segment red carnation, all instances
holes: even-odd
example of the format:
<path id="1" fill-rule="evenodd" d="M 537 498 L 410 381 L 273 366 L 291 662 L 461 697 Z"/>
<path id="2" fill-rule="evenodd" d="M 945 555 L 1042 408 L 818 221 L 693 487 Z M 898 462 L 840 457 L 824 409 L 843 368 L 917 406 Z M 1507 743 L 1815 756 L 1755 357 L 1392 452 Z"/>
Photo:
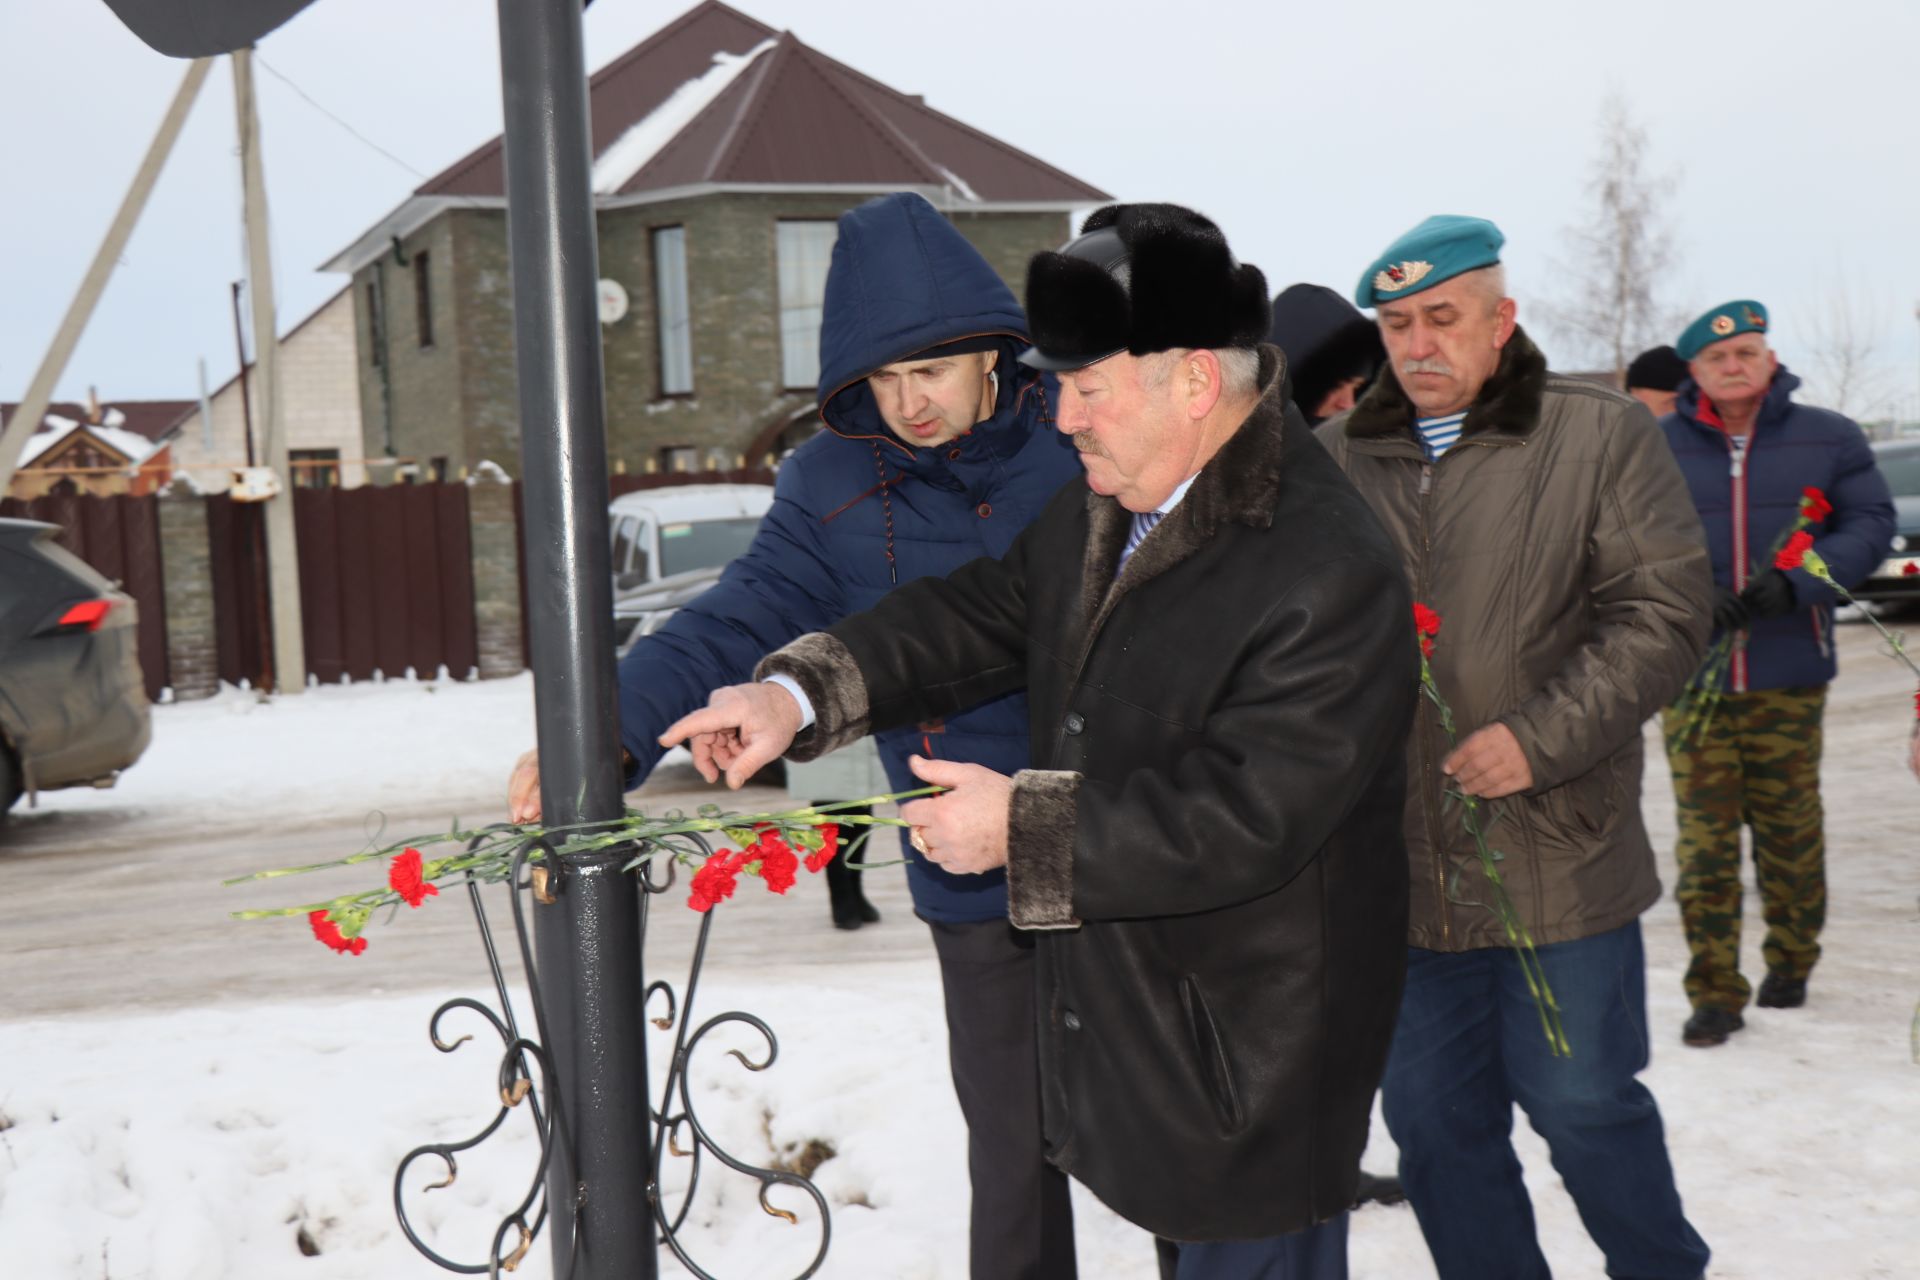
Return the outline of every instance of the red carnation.
<path id="1" fill-rule="evenodd" d="M 1416 632 L 1423 636 L 1436 637 L 1441 629 L 1442 621 L 1439 615 L 1429 607 L 1416 601 L 1413 606 Z"/>
<path id="2" fill-rule="evenodd" d="M 809 872 L 818 873 L 836 856 L 838 844 L 838 829 L 836 825 L 824 825 L 818 829 L 824 841 L 819 849 L 812 851 L 806 856 L 804 864 Z"/>
<path id="3" fill-rule="evenodd" d="M 1803 517 L 1811 523 L 1821 521 L 1832 512 L 1833 508 L 1820 489 L 1811 486 L 1803 489 L 1801 510 Z"/>
<path id="4" fill-rule="evenodd" d="M 1802 530 L 1793 533 L 1781 550 L 1775 554 L 1774 567 L 1784 571 L 1800 568 L 1806 555 L 1812 548 L 1814 543 L 1813 535 Z"/>
<path id="5" fill-rule="evenodd" d="M 389 871 L 389 887 L 413 908 L 421 906 L 426 897 L 439 895 L 437 886 L 423 879 L 422 854 L 417 849 L 409 847 L 391 860 Z"/>
<path id="6" fill-rule="evenodd" d="M 689 904 L 690 908 L 699 912 L 706 912 L 719 902 L 732 896 L 737 886 L 736 873 L 745 860 L 745 854 L 716 853 L 710 856 L 702 867 L 693 875 Z"/>
<path id="7" fill-rule="evenodd" d="M 1915 703 L 1916 719 L 1920 719 L 1920 689 L 1915 692 Z"/>
<path id="8" fill-rule="evenodd" d="M 783 842 L 775 841 L 761 845 L 760 874 L 770 892 L 783 895 L 795 882 L 799 861 L 791 849 Z"/>
<path id="9" fill-rule="evenodd" d="M 325 908 L 310 912 L 309 919 L 313 933 L 320 942 L 338 953 L 358 955 L 365 951 L 368 944 L 363 937 L 346 938 Z"/>

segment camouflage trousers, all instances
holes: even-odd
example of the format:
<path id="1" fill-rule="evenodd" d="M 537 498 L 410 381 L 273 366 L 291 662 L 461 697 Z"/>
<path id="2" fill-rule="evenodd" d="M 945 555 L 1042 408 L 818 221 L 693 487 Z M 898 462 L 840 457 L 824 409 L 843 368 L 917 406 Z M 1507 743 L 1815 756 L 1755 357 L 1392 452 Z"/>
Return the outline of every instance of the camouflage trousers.
<path id="1" fill-rule="evenodd" d="M 1818 787 L 1826 685 L 1725 694 L 1706 727 L 1685 744 L 1673 744 L 1682 722 L 1671 707 L 1664 715 L 1679 827 L 1677 896 L 1691 955 L 1684 987 L 1693 1006 L 1742 1010 L 1752 989 L 1738 969 L 1742 920 L 1741 827 L 1751 827 L 1756 875 L 1767 931 L 1761 951 L 1769 974 L 1804 980 L 1818 961 L 1827 902 L 1824 866 L 1823 810 Z"/>

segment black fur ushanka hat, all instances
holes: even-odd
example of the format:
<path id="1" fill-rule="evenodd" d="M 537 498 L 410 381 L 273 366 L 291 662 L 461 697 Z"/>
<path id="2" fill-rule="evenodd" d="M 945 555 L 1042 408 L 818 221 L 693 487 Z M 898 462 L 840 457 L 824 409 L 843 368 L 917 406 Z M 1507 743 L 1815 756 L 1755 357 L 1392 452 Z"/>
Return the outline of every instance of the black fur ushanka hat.
<path id="1" fill-rule="evenodd" d="M 1027 365 L 1056 371 L 1079 368 L 1124 351 L 1138 355 L 1178 348 L 1254 347 L 1266 339 L 1271 319 L 1264 277 L 1257 267 L 1236 262 L 1220 229 L 1202 214 L 1171 203 L 1108 205 L 1088 216 L 1080 235 L 1058 251 L 1039 252 L 1030 260 L 1025 305 L 1034 346 L 1020 358 Z"/>

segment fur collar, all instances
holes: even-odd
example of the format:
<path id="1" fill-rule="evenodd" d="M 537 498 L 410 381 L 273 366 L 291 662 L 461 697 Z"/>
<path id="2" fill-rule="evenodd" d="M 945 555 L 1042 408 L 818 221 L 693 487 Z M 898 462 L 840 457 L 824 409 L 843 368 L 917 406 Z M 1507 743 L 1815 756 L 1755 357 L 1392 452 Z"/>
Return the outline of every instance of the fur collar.
<path id="1" fill-rule="evenodd" d="M 1496 431 L 1516 436 L 1526 436 L 1538 423 L 1547 379 L 1546 359 L 1521 328 L 1516 327 L 1495 371 L 1469 409 L 1461 433 L 1465 435 Z M 1413 434 L 1415 413 L 1388 361 L 1346 419 L 1343 432 L 1353 439 Z"/>
<path id="2" fill-rule="evenodd" d="M 1225 523 L 1236 522 L 1259 528 L 1271 527 L 1280 491 L 1284 428 L 1292 420 L 1304 431 L 1305 420 L 1289 399 L 1286 360 L 1280 349 L 1265 343 L 1259 348 L 1261 397 L 1249 417 L 1198 474 L 1181 503 L 1141 542 L 1116 580 L 1114 567 L 1131 531 L 1133 514 L 1111 497 L 1088 492 L 1089 533 L 1083 575 L 1083 617 L 1088 618 L 1088 643 L 1122 595 L 1193 555 Z"/>

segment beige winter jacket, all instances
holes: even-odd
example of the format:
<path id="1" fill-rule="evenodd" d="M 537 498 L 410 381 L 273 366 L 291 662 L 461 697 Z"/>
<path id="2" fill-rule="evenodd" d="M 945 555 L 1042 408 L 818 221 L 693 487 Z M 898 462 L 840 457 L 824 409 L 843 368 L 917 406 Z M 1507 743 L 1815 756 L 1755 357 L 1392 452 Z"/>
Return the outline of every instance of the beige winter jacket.
<path id="1" fill-rule="evenodd" d="M 1390 368 L 1384 369 L 1353 411 L 1320 427 L 1319 437 L 1374 509 L 1403 554 L 1414 595 L 1444 619 L 1431 666 L 1462 737 L 1496 720 L 1512 730 L 1533 772 L 1533 790 L 1499 802 L 1490 835 L 1509 894 L 1538 945 L 1589 937 L 1632 921 L 1660 897 L 1660 884 L 1640 809 L 1643 722 L 1678 695 L 1702 654 L 1710 629 L 1711 578 L 1702 529 L 1673 456 L 1649 412 L 1628 397 L 1594 383 L 1552 374 L 1539 350 L 1517 329 L 1497 370 L 1469 411 L 1460 442 L 1429 464 L 1413 424 L 1414 414 Z M 1412 878 L 1410 943 L 1443 952 L 1506 945 L 1505 933 L 1487 905 L 1487 881 L 1439 767 L 1449 748 L 1435 710 L 1424 702 L 1410 742 L 1406 828 Z"/>

